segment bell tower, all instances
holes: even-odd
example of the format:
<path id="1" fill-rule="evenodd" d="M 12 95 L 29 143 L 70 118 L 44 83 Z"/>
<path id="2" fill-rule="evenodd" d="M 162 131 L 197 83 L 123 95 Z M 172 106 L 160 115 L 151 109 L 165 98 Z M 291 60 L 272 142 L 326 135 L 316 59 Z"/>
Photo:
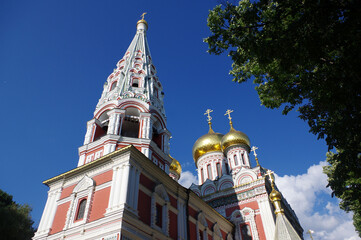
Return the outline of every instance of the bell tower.
<path id="1" fill-rule="evenodd" d="M 146 36 L 148 24 L 144 18 L 144 13 L 141 20 L 137 21 L 137 31 L 132 41 L 124 55 L 117 63 L 114 70 L 108 77 L 104 84 L 103 91 L 94 112 L 94 118 L 87 122 L 87 129 L 84 140 L 84 145 L 79 148 L 79 156 L 78 167 L 93 161 L 103 156 L 128 145 L 132 145 L 168 173 L 172 160 L 169 156 L 169 140 L 171 135 L 166 126 L 166 118 L 163 101 L 164 94 L 162 85 L 156 74 L 157 72 L 152 60 Z"/>

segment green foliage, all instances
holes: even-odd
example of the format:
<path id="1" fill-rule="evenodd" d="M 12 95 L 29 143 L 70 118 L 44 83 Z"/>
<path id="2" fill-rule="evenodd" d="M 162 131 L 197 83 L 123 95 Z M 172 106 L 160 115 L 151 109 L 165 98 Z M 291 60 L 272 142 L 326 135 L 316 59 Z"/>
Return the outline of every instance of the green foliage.
<path id="1" fill-rule="evenodd" d="M 253 79 L 262 104 L 269 108 L 276 108 L 283 107 L 283 115 L 296 108 L 300 118 L 306 121 L 310 127 L 310 132 L 325 140 L 330 150 L 338 149 L 338 151 L 328 154 L 327 160 L 331 165 L 324 169 L 329 179 L 329 183 L 334 195 L 341 199 L 340 207 L 345 210 L 354 212 L 354 224 L 361 237 L 361 163 L 361 53 L 361 1 L 353 0 L 263 0 L 255 1 L 243 0 L 236 5 L 229 3 L 217 6 L 209 12 L 208 23 L 212 35 L 204 40 L 209 44 L 209 52 L 215 54 L 227 53 L 233 60 L 231 73 L 234 77 L 234 81 L 241 83 Z"/>
<path id="2" fill-rule="evenodd" d="M 17 204 L 13 201 L 12 196 L 8 194 L 0 189 L 0 238 L 8 240 L 25 240 L 29 239 L 30 240 L 33 236 L 35 231 L 33 227 L 32 228 L 33 222 L 30 216 L 31 208 L 27 205 L 21 205 Z"/>

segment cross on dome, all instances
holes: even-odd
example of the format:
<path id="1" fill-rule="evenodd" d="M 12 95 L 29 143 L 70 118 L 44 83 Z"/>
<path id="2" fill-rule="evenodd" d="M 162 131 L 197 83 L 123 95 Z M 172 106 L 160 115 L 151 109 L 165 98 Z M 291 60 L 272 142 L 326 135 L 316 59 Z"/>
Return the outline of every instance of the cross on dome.
<path id="1" fill-rule="evenodd" d="M 274 174 L 273 176 L 274 172 L 270 170 L 267 170 L 266 174 L 263 176 L 266 176 L 264 177 L 269 176 L 270 180 L 272 185 L 274 185 L 274 179 L 275 181 L 274 176 Z"/>
<path id="2" fill-rule="evenodd" d="M 257 158 L 257 155 L 256 150 L 259 148 L 255 146 L 254 145 L 251 149 L 251 150 L 256 158 Z"/>
<path id="3" fill-rule="evenodd" d="M 231 121 L 232 118 L 230 114 L 234 111 L 232 110 L 228 109 L 224 115 L 226 115 L 224 116 L 228 115 L 228 119 Z"/>
<path id="4" fill-rule="evenodd" d="M 145 13 L 141 14 L 142 20 L 144 20 L 144 16 L 148 13 L 147 12 L 143 12 Z"/>
<path id="5" fill-rule="evenodd" d="M 207 122 L 210 123 L 211 123 L 212 117 L 210 115 L 211 112 L 213 112 L 213 110 L 209 109 L 208 108 L 204 114 L 205 115 L 207 115 Z"/>

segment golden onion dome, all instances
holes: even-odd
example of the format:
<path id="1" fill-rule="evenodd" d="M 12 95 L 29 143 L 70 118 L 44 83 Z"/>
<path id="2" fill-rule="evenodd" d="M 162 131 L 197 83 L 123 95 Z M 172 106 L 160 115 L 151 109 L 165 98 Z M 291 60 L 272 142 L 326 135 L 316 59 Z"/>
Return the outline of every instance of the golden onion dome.
<path id="1" fill-rule="evenodd" d="M 182 171 L 182 169 L 180 163 L 175 159 L 169 155 L 169 156 L 172 160 L 170 167 L 170 171 L 173 172 L 174 172 L 180 176 L 180 175 Z"/>
<path id="2" fill-rule="evenodd" d="M 221 140 L 223 136 L 222 134 L 214 132 L 211 127 L 211 123 L 209 123 L 209 132 L 198 139 L 193 146 L 192 152 L 195 163 L 197 164 L 197 160 L 203 155 L 210 152 L 218 151 L 222 151 L 221 148 Z"/>
<path id="3" fill-rule="evenodd" d="M 227 149 L 227 148 L 235 145 L 244 144 L 250 147 L 250 141 L 247 135 L 244 133 L 240 131 L 235 130 L 231 121 L 230 120 L 230 125 L 231 127 L 229 132 L 225 135 L 223 137 L 221 141 L 222 149 L 223 150 Z"/>
<path id="4" fill-rule="evenodd" d="M 273 189 L 270 194 L 269 197 L 272 202 L 277 201 L 281 201 L 282 197 L 280 193 L 281 192 L 279 192 L 273 188 Z"/>

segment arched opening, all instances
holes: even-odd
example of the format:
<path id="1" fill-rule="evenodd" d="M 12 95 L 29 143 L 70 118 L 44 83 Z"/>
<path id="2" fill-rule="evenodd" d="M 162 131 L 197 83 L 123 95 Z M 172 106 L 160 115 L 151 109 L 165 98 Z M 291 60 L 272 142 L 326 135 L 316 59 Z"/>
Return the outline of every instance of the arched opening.
<path id="1" fill-rule="evenodd" d="M 82 199 L 84 200 L 81 200 L 79 204 L 77 213 L 76 220 L 80 220 L 84 218 L 85 209 L 86 205 L 87 199 Z"/>
<path id="2" fill-rule="evenodd" d="M 252 236 L 250 228 L 248 224 L 245 224 L 241 226 L 241 230 L 242 240 L 252 240 Z"/>
<path id="3" fill-rule="evenodd" d="M 99 139 L 103 136 L 107 134 L 108 127 L 109 123 L 109 117 L 107 113 L 109 111 L 106 111 L 102 113 L 98 119 L 100 124 L 96 123 L 96 127 L 94 135 L 93 141 L 95 141 Z"/>
<path id="4" fill-rule="evenodd" d="M 236 167 L 238 164 L 238 160 L 237 155 L 234 155 L 234 161 Z"/>
<path id="5" fill-rule="evenodd" d="M 139 80 L 137 79 L 133 79 L 132 83 L 132 87 L 139 87 Z"/>
<path id="6" fill-rule="evenodd" d="M 220 177 L 222 176 L 222 173 L 220 163 L 219 162 L 217 163 L 216 164 L 217 176 Z"/>
<path id="7" fill-rule="evenodd" d="M 159 148 L 162 149 L 162 135 L 160 134 L 161 126 L 159 122 L 155 122 L 153 125 L 152 134 L 152 141 L 154 141 Z"/>
<path id="8" fill-rule="evenodd" d="M 229 174 L 229 168 L 228 163 L 225 163 L 225 171 L 228 176 Z"/>
<path id="9" fill-rule="evenodd" d="M 208 166 L 207 164 L 207 171 L 208 179 L 212 180 L 212 171 L 210 163 Z"/>
<path id="10" fill-rule="evenodd" d="M 136 108 L 130 107 L 126 109 L 125 116 L 123 120 L 122 126 L 121 135 L 127 137 L 138 138 L 139 134 L 139 115 L 140 113 L 138 109 Z"/>
<path id="11" fill-rule="evenodd" d="M 114 90 L 117 84 L 117 81 L 114 81 L 111 86 L 110 91 Z"/>

